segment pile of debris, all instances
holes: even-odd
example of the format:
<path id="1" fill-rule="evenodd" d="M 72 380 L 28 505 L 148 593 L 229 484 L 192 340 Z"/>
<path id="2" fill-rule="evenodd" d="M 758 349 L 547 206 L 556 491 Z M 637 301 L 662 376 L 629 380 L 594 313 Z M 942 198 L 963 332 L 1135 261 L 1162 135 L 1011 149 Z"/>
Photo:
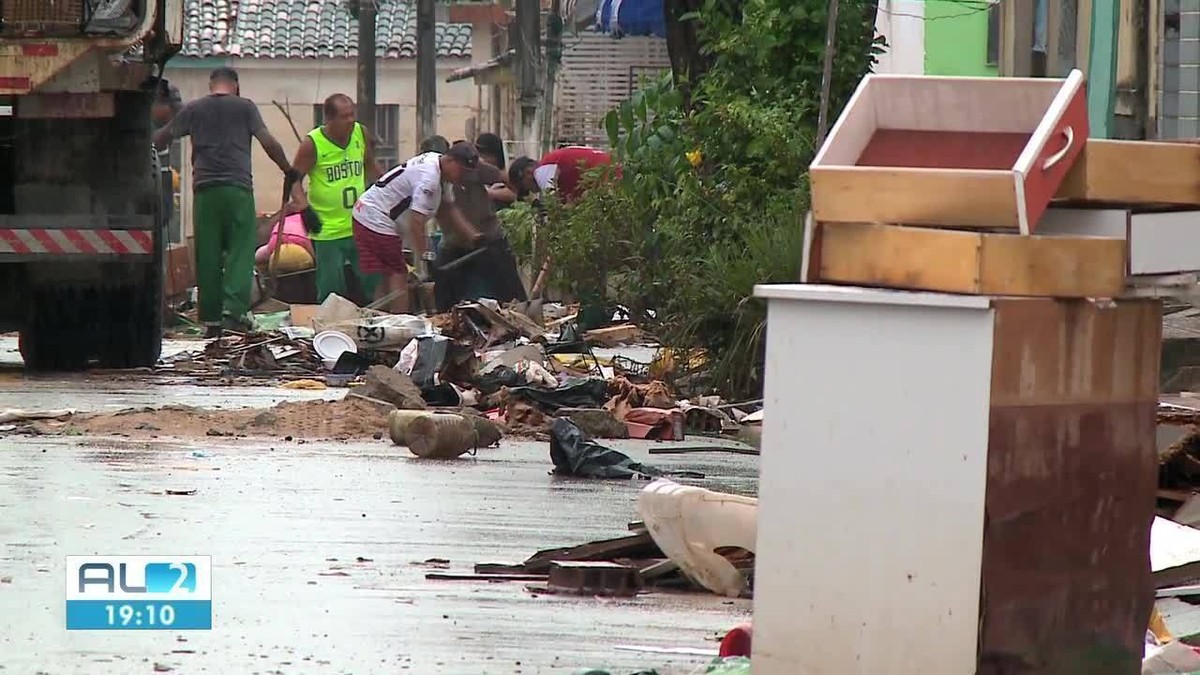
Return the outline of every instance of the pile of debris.
<path id="1" fill-rule="evenodd" d="M 189 352 L 163 360 L 159 371 L 196 376 L 238 377 L 321 378 L 329 386 L 357 386 L 371 367 L 382 365 L 411 380 L 424 405 L 472 408 L 515 433 L 549 439 L 550 422 L 559 417 L 569 418 L 591 438 L 627 438 L 682 441 L 688 433 L 735 436 L 757 447 L 757 434 L 750 432 L 761 420 L 761 400 L 738 405 L 726 403 L 714 395 L 678 400 L 664 382 L 680 364 L 702 362 L 703 354 L 682 354 L 663 348 L 634 324 L 624 323 L 585 331 L 578 328 L 578 307 L 516 303 L 503 306 L 489 299 L 464 303 L 430 318 L 382 313 L 332 294 L 321 306 L 291 306 L 291 325 L 256 333 L 234 333 L 210 342 L 203 351 Z"/>
<path id="2" fill-rule="evenodd" d="M 323 372 L 322 360 L 313 347 L 311 339 L 292 337 L 282 330 L 268 333 L 249 333 L 227 332 L 221 337 L 209 342 L 202 350 L 183 352 L 161 360 L 158 371 L 193 376 L 207 375 L 225 377 L 233 375 L 288 378 L 293 377 L 311 377 Z"/>

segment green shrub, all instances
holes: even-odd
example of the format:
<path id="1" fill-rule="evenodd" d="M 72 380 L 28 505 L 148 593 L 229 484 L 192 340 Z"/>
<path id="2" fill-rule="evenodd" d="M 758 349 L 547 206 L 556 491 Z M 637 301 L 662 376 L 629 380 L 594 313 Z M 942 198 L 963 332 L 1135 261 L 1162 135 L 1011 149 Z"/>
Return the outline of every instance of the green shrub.
<path id="1" fill-rule="evenodd" d="M 761 391 L 765 324 L 765 305 L 752 297 L 755 284 L 797 281 L 802 254 L 803 216 L 808 207 L 807 167 L 813 157 L 825 36 L 826 4 L 823 0 L 745 0 L 739 20 L 730 19 L 722 0 L 709 0 L 699 14 L 702 40 L 713 64 L 693 93 L 693 111 L 683 110 L 683 97 L 667 76 L 646 83 L 636 95 L 608 114 L 603 122 L 622 173 L 620 180 L 598 172 L 584 178 L 584 197 L 572 205 L 548 205 L 545 241 L 555 260 L 553 281 L 583 301 L 625 305 L 634 317 L 672 347 L 706 349 L 710 357 L 701 374 L 689 374 L 693 389 L 714 390 L 730 397 L 753 397 Z M 883 47 L 873 34 L 873 4 L 866 0 L 842 0 L 832 94 L 832 120 Z"/>

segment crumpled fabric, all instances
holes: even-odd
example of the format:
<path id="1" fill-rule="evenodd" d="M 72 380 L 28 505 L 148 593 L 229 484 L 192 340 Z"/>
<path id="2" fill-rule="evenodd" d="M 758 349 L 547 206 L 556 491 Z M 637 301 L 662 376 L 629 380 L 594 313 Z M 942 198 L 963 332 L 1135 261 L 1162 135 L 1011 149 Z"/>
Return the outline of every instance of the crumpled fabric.
<path id="1" fill-rule="evenodd" d="M 554 474 L 576 477 L 606 479 L 650 479 L 663 473 L 658 469 L 635 461 L 625 454 L 595 442 L 573 422 L 566 418 L 556 418 L 551 423 L 550 455 L 555 468 Z"/>

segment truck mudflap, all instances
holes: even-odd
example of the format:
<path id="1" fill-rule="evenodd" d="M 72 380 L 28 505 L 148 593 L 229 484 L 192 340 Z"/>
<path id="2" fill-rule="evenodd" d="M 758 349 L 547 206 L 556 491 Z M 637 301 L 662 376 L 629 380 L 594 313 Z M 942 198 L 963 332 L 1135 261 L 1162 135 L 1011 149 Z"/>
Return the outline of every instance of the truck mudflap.
<path id="1" fill-rule="evenodd" d="M 125 258 L 149 257 L 156 254 L 156 235 L 153 216 L 110 217 L 99 221 L 93 216 L 40 217 L 10 216 L 0 218 L 0 262 L 44 260 L 48 257 Z"/>

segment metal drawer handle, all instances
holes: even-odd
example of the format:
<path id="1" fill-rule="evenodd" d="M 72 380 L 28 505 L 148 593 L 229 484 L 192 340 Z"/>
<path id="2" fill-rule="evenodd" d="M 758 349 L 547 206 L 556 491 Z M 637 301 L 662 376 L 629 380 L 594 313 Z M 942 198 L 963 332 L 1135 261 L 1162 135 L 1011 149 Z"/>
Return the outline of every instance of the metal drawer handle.
<path id="1" fill-rule="evenodd" d="M 1043 170 L 1048 170 L 1058 163 L 1064 158 L 1071 148 L 1073 144 L 1074 138 L 1073 127 L 1067 126 L 1062 132 L 1066 139 L 1066 142 L 1062 149 L 1046 159 L 1043 165 Z"/>

